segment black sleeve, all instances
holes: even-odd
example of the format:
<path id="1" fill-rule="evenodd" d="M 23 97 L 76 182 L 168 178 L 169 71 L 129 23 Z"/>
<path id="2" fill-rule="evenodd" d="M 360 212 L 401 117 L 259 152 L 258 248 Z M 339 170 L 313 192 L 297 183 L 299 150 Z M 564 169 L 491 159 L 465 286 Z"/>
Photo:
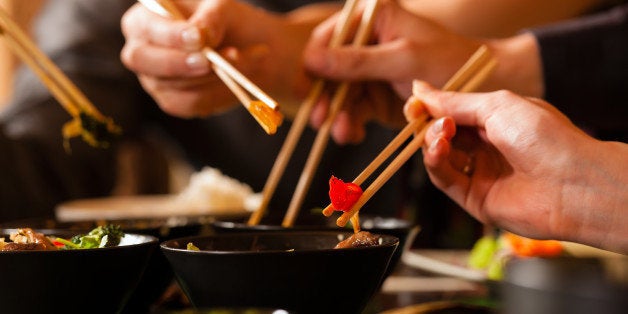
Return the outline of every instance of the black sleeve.
<path id="1" fill-rule="evenodd" d="M 538 40 L 543 66 L 545 85 L 545 98 L 561 110 L 577 124 L 605 139 L 626 141 L 627 130 L 628 102 L 628 4 L 623 4 L 604 12 L 549 26 L 532 30 Z"/>

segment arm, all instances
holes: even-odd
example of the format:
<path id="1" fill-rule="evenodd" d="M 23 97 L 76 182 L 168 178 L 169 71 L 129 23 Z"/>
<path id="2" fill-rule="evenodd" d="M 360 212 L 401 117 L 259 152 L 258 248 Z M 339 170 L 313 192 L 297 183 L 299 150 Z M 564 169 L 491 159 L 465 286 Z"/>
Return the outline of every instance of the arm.
<path id="1" fill-rule="evenodd" d="M 574 0 L 570 1 L 556 0 L 527 0 L 517 1 L 485 0 L 480 3 L 473 0 L 446 0 L 436 1 L 404 0 L 399 3 L 413 13 L 431 18 L 455 32 L 463 35 L 490 38 L 502 38 L 516 35 L 521 29 L 538 26 L 582 15 L 614 1 L 602 0 Z"/>
<path id="2" fill-rule="evenodd" d="M 433 21 L 413 14 L 403 9 L 393 2 L 386 2 L 379 11 L 374 25 L 375 45 L 363 47 L 344 47 L 328 50 L 327 43 L 335 21 L 329 20 L 320 25 L 313 34 L 305 52 L 305 66 L 316 75 L 336 80 L 364 81 L 371 86 L 385 83 L 403 99 L 411 96 L 411 80 L 420 79 L 440 87 L 455 73 L 480 45 L 487 44 L 498 62 L 495 71 L 481 87 L 480 91 L 507 89 L 526 96 L 545 97 L 554 102 L 557 107 L 580 125 L 586 124 L 596 128 L 625 132 L 623 120 L 627 100 L 623 88 L 628 72 L 619 70 L 626 67 L 628 46 L 623 38 L 627 37 L 626 5 L 599 15 L 579 18 L 577 22 L 566 22 L 541 29 L 525 32 L 512 37 L 497 39 L 481 39 L 462 36 Z M 338 119 L 334 129 L 348 131 L 336 135 L 336 139 L 345 139 L 356 132 L 351 130 L 362 128 L 363 121 L 387 119 L 394 124 L 398 119 L 380 113 L 399 108 L 399 103 L 385 102 L 366 106 L 355 100 L 350 103 L 360 104 L 360 115 L 352 121 Z M 569 31 L 557 32 L 563 27 L 568 27 Z M 551 39 L 545 32 L 553 35 Z M 601 105 L 606 110 L 599 110 Z"/>

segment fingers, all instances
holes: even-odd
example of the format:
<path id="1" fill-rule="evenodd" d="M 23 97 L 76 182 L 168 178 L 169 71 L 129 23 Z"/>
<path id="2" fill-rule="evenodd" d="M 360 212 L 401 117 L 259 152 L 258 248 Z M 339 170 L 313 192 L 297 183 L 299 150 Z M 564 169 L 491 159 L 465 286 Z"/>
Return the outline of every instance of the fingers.
<path id="1" fill-rule="evenodd" d="M 423 105 L 428 112 L 434 117 L 451 116 L 456 122 L 456 124 L 476 127 L 484 129 L 487 121 L 501 109 L 508 105 L 521 102 L 522 98 L 512 93 L 504 91 L 500 91 L 491 93 L 462 93 L 441 91 L 424 82 L 418 80 L 413 82 L 413 94 Z"/>
<path id="2" fill-rule="evenodd" d="M 159 91 L 151 94 L 161 109 L 165 112 L 171 115 L 182 118 L 189 118 L 202 117 L 223 111 L 234 106 L 236 98 L 226 89 L 222 86 L 218 79 L 212 76 L 185 80 L 179 80 L 157 79 L 153 77 L 147 77 L 140 75 L 139 78 L 142 85 L 147 91 Z"/>
<path id="3" fill-rule="evenodd" d="M 136 41 L 145 43 L 149 43 L 160 46 L 181 48 L 190 51 L 199 49 L 204 45 L 205 37 L 204 33 L 196 26 L 184 20 L 177 20 L 167 17 L 163 17 L 146 9 L 143 5 L 136 4 L 126 12 L 122 18 L 121 23 L 122 31 L 127 41 Z"/>
<path id="4" fill-rule="evenodd" d="M 451 143 L 445 136 L 438 136 L 423 149 L 423 161 L 431 181 L 435 186 L 443 191 L 451 198 L 459 204 L 464 204 L 465 200 L 472 178 L 464 173 L 464 167 L 461 169 L 457 168 L 451 160 L 460 160 L 462 156 L 451 147 Z"/>
<path id="5" fill-rule="evenodd" d="M 337 144 L 341 145 L 352 144 L 356 144 L 362 142 L 366 136 L 365 122 L 360 119 L 356 119 L 352 114 L 346 111 L 341 111 L 337 116 L 332 127 L 331 134 L 333 139 Z"/>
<path id="6" fill-rule="evenodd" d="M 123 48 L 121 52 L 121 59 L 125 66 L 136 73 L 140 73 L 144 75 L 159 77 L 195 77 L 207 74 L 211 71 L 211 66 L 209 62 L 201 52 L 195 52 L 189 53 L 185 51 L 158 46 L 150 45 L 144 45 L 132 43 L 127 43 Z"/>

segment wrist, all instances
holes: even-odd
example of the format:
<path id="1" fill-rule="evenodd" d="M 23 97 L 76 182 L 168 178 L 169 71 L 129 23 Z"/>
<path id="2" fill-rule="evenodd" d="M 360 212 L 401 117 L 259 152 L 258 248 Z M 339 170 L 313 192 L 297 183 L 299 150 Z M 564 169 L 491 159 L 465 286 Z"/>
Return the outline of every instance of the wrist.
<path id="1" fill-rule="evenodd" d="M 490 40 L 486 43 L 496 59 L 498 64 L 493 74 L 484 85 L 484 90 L 491 91 L 504 89 L 513 91 L 521 95 L 542 98 L 544 94 L 544 85 L 542 73 L 542 64 L 536 39 L 531 33 L 524 33 L 509 38 Z"/>
<path id="2" fill-rule="evenodd" d="M 562 191 L 561 228 L 556 230 L 558 238 L 624 253 L 628 253 L 628 216 L 625 211 L 628 200 L 628 193 L 625 188 L 628 184 L 628 173 L 622 170 L 622 165 L 628 164 L 628 147 L 625 143 L 600 141 L 594 139 L 583 148 L 587 153 L 578 154 L 579 157 L 570 163 L 571 175 L 564 183 Z"/>

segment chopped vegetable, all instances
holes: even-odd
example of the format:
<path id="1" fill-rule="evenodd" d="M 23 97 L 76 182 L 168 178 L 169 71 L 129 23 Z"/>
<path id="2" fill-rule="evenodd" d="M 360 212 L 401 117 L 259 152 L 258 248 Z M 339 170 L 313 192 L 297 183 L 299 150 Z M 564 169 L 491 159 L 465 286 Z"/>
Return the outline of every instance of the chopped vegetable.
<path id="1" fill-rule="evenodd" d="M 64 249 L 78 249 L 99 248 L 117 246 L 124 236 L 124 234 L 119 225 L 106 225 L 104 226 L 100 226 L 92 230 L 87 234 L 73 236 L 70 241 L 60 238 L 56 238 L 55 240 L 64 244 L 65 244 Z"/>
<path id="2" fill-rule="evenodd" d="M 485 235 L 478 240 L 474 245 L 470 253 L 468 263 L 470 267 L 478 269 L 485 269 L 490 265 L 493 258 L 498 248 L 498 242 L 496 237 L 492 235 Z"/>
<path id="3" fill-rule="evenodd" d="M 187 250 L 198 251 L 199 251 L 201 250 L 197 247 L 191 242 L 190 241 L 187 245 Z"/>
<path id="4" fill-rule="evenodd" d="M 539 257 L 552 257 L 560 255 L 563 250 L 562 244 L 558 241 L 552 240 L 539 240 L 526 238 L 510 233 L 505 233 L 504 236 L 507 241 L 516 255 L 526 257 L 530 257 L 534 256 Z"/>
<path id="5" fill-rule="evenodd" d="M 115 125 L 112 119 L 105 117 L 98 117 L 85 111 L 81 110 L 78 115 L 71 121 L 65 124 L 62 129 L 62 132 L 64 140 L 64 147 L 66 152 L 70 152 L 69 140 L 70 138 L 79 136 L 91 146 L 101 148 L 107 148 L 115 137 L 121 133 L 121 130 L 119 126 Z"/>
<path id="6" fill-rule="evenodd" d="M 537 240 L 523 237 L 507 232 L 502 232 L 499 236 L 493 235 L 485 235 L 476 242 L 471 251 L 468 262 L 469 267 L 486 271 L 487 277 L 493 280 L 499 280 L 503 278 L 504 267 L 508 260 L 513 256 L 522 257 L 554 257 L 562 254 L 563 250 L 562 245 L 559 241 L 551 240 Z"/>
<path id="7" fill-rule="evenodd" d="M 271 108 L 264 103 L 263 102 L 254 100 L 255 101 L 251 101 L 247 107 L 248 110 L 261 126 L 263 127 L 267 134 L 271 135 L 276 133 L 278 127 L 282 124 L 283 120 L 283 115 L 278 111 Z"/>
<path id="8" fill-rule="evenodd" d="M 339 179 L 334 176 L 332 176 L 329 181 L 330 191 L 329 189 L 329 194 L 332 206 L 336 210 L 345 212 L 350 210 L 354 204 L 358 201 L 363 192 L 361 187 L 351 182 L 346 183 Z"/>

